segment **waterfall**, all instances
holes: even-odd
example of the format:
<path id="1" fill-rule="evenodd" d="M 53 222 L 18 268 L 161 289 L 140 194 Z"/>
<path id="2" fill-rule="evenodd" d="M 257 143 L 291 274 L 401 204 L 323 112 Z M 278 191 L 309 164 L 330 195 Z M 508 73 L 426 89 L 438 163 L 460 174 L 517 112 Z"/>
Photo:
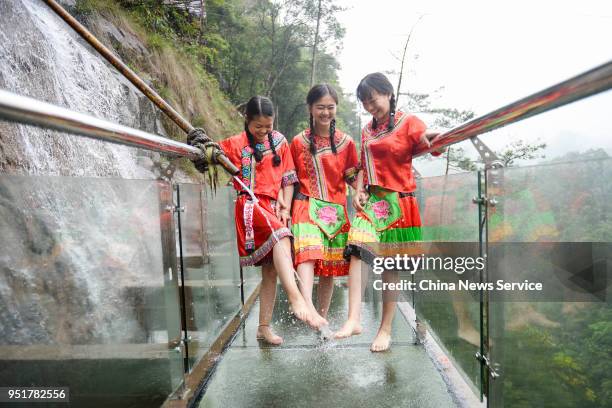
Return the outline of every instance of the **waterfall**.
<path id="1" fill-rule="evenodd" d="M 0 3 L 0 88 L 104 119 L 157 134 L 163 133 L 158 114 L 152 104 L 111 66 L 107 63 L 46 5 L 38 0 L 7 0 Z M 150 155 L 136 149 L 59 133 L 55 131 L 2 122 L 0 126 L 0 168 L 3 172 L 54 175 L 97 176 L 115 176 L 123 178 L 153 178 L 153 172 L 137 164 L 139 156 Z"/>
<path id="2" fill-rule="evenodd" d="M 152 303 L 162 311 L 164 279 L 160 230 L 159 185 L 152 170 L 138 163 L 152 163 L 158 155 L 137 149 L 60 133 L 55 131 L 0 121 L 0 340 L 0 345 L 56 345 L 164 342 L 166 318 L 143 316 Z M 108 64 L 40 0 L 1 0 L 0 5 L 0 88 L 152 133 L 163 134 L 158 112 L 148 100 Z"/>

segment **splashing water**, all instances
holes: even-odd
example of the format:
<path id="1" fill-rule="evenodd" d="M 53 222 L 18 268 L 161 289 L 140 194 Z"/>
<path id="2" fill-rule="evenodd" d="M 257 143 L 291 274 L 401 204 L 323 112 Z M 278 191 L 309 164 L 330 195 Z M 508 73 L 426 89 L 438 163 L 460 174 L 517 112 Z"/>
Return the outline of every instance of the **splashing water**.
<path id="1" fill-rule="evenodd" d="M 267 224 L 269 227 L 273 236 L 274 236 L 276 242 L 279 242 L 279 239 L 266 213 L 259 204 L 259 201 L 256 197 L 253 191 L 248 187 L 236 176 L 233 177 L 250 196 L 255 208 L 259 210 L 265 219 Z M 319 335 L 321 340 L 327 340 L 331 339 L 333 333 L 328 324 L 319 328 Z M 300 277 L 295 269 L 292 269 L 295 277 L 302 286 L 304 284 Z M 291 258 L 291 254 L 285 252 L 285 255 Z"/>

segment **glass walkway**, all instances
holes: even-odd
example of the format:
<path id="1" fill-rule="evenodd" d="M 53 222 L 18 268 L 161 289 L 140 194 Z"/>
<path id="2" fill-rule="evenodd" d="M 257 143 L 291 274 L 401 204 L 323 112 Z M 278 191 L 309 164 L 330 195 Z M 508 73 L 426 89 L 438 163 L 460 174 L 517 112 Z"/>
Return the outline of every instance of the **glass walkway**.
<path id="1" fill-rule="evenodd" d="M 258 321 L 258 305 L 255 306 L 222 359 L 220 364 L 209 383 L 202 399 L 198 406 L 204 408 L 239 407 L 353 407 L 358 406 L 439 408 L 456 406 L 449 394 L 445 384 L 422 346 L 416 345 L 413 330 L 399 311 L 394 320 L 393 343 L 391 351 L 383 353 L 373 353 L 368 349 L 378 327 L 382 306 L 380 302 L 365 302 L 363 309 L 364 333 L 346 340 L 332 341 L 322 341 L 316 333 L 293 319 L 287 312 L 287 303 L 285 299 L 279 299 L 273 321 L 276 332 L 284 338 L 284 344 L 278 347 L 266 346 L 258 342 L 255 337 Z M 347 289 L 337 284 L 330 310 L 330 327 L 339 328 L 346 317 L 347 305 Z"/>

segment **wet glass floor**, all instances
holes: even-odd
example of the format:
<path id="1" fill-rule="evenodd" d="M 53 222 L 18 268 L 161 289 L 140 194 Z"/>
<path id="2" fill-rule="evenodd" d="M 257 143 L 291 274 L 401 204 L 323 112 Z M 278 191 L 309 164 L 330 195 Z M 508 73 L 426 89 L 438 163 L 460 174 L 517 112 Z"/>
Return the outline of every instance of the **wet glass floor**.
<path id="1" fill-rule="evenodd" d="M 321 342 L 318 335 L 303 324 L 292 319 L 288 313 L 288 303 L 279 291 L 273 323 L 276 332 L 284 338 L 284 344 L 276 347 L 260 344 L 256 339 L 259 308 L 256 304 L 230 347 L 222 358 L 199 404 L 200 408 L 243 407 L 394 407 L 456 407 L 444 382 L 422 346 L 414 345 L 414 333 L 399 311 L 395 316 L 392 350 L 384 353 L 371 353 L 369 347 L 378 327 L 382 310 L 381 302 L 363 302 L 362 307 L 364 333 L 345 340 L 333 342 Z M 337 285 L 334 292 L 329 318 L 332 330 L 337 330 L 345 319 L 347 311 L 347 289 L 342 285 Z"/>

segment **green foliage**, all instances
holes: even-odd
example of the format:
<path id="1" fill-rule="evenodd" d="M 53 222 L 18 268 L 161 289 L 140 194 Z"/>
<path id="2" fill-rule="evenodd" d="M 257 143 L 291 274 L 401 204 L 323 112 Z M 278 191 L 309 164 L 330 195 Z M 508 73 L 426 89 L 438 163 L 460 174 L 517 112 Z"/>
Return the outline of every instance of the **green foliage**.
<path id="1" fill-rule="evenodd" d="M 119 2 L 125 9 L 129 10 L 148 31 L 162 36 L 169 39 L 185 38 L 189 38 L 197 33 L 197 26 L 187 11 L 168 5 L 156 0 L 142 0 L 138 1 L 130 0 L 123 0 Z"/>
<path id="2" fill-rule="evenodd" d="M 534 142 L 536 143 L 528 143 L 522 140 L 518 140 L 507 145 L 498 155 L 498 156 L 503 163 L 505 167 L 512 166 L 518 160 L 530 160 L 538 158 L 545 158 L 545 155 L 538 153 L 541 150 L 547 147 L 546 143 Z"/>
<path id="3" fill-rule="evenodd" d="M 571 305 L 565 304 L 566 311 L 562 317 L 564 325 L 558 329 L 547 329 L 536 327 L 529 327 L 515 331 L 508 331 L 504 340 L 504 353 L 507 359 L 504 365 L 505 376 L 503 392 L 504 405 L 522 407 L 539 406 L 601 408 L 610 406 L 612 391 L 609 375 L 612 365 L 612 348 L 610 342 L 612 310 L 609 304 L 585 304 Z"/>
<path id="4" fill-rule="evenodd" d="M 311 61 L 317 10 L 317 2 L 312 0 L 273 2 L 261 0 L 254 2 L 228 1 L 209 3 L 204 36 L 209 33 L 216 33 L 227 42 L 228 47 L 219 48 L 219 59 L 205 65 L 207 69 L 217 77 L 222 88 L 236 105 L 244 104 L 251 96 L 259 94 L 271 97 L 277 108 L 277 128 L 283 133 L 290 137 L 302 130 L 307 118 L 305 98 L 310 86 Z M 341 92 L 337 78 L 338 62 L 326 48 L 338 49 L 337 44 L 344 34 L 335 16 L 341 9 L 329 1 L 322 1 L 323 28 L 320 32 L 317 60 L 316 81 L 331 83 Z M 343 130 L 358 134 L 357 117 L 352 105 L 342 99 L 339 109 L 340 123 L 348 125 Z"/>
<path id="5" fill-rule="evenodd" d="M 74 7 L 74 12 L 77 16 L 82 17 L 89 16 L 97 12 L 100 13 L 108 12 L 112 10 L 114 5 L 112 0 L 77 0 Z"/>
<path id="6" fill-rule="evenodd" d="M 277 1 L 261 0 L 252 1 L 234 0 L 214 0 L 205 2 L 206 13 L 204 18 L 187 12 L 180 7 L 155 0 L 120 0 L 120 4 L 147 30 L 147 43 L 152 49 L 161 50 L 166 46 L 178 48 L 194 58 L 194 64 L 204 69 L 214 77 L 223 91 L 235 105 L 240 106 L 252 96 L 258 94 L 271 97 L 278 109 L 276 128 L 289 137 L 299 132 L 307 121 L 305 97 L 309 89 L 312 55 L 318 9 L 318 0 Z M 316 81 L 331 83 L 342 95 L 337 76 L 339 65 L 333 54 L 339 50 L 344 30 L 335 16 L 343 9 L 330 0 L 321 0 L 321 23 L 318 35 Z M 339 105 L 338 127 L 356 137 L 360 131 L 354 104 L 343 95 Z M 109 0 L 82 0 L 88 2 Z"/>

